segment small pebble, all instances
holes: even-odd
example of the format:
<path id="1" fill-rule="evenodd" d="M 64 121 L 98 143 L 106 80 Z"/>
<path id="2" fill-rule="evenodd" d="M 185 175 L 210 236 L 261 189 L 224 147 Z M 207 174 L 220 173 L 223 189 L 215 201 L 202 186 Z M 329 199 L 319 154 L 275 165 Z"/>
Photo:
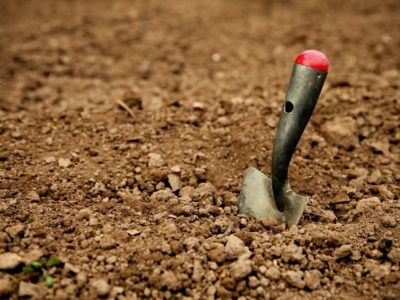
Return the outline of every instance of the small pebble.
<path id="1" fill-rule="evenodd" d="M 72 164 L 71 160 L 69 159 L 60 158 L 58 161 L 58 165 L 63 168 L 67 168 L 71 166 Z"/>
<path id="2" fill-rule="evenodd" d="M 106 296 L 110 293 L 111 289 L 111 286 L 105 280 L 101 279 L 95 279 L 91 284 L 91 285 L 95 290 L 98 296 L 102 297 Z"/>
<path id="3" fill-rule="evenodd" d="M 303 274 L 303 272 L 301 271 L 287 271 L 286 275 L 286 279 L 289 284 L 297 288 L 302 289 L 305 287 L 305 283 L 303 279 L 302 280 Z"/>
<path id="4" fill-rule="evenodd" d="M 231 264 L 230 269 L 231 276 L 236 280 L 240 280 L 240 279 L 244 278 L 250 274 L 252 270 L 251 261 L 247 258 L 247 254 L 246 254 L 242 256 L 241 255 L 237 261 Z"/>
<path id="5" fill-rule="evenodd" d="M 18 255 L 14 253 L 10 252 L 8 252 L 0 254 L 0 270 L 12 270 L 19 266 L 21 264 L 22 260 L 22 258 Z"/>
<path id="6" fill-rule="evenodd" d="M 348 256 L 352 254 L 352 246 L 350 245 L 342 245 L 333 252 L 333 256 L 337 259 L 340 259 Z"/>
<path id="7" fill-rule="evenodd" d="M 397 223 L 395 218 L 389 215 L 385 215 L 387 216 L 384 216 L 380 218 L 381 222 L 384 227 L 396 227 Z"/>
<path id="8" fill-rule="evenodd" d="M 14 290 L 14 286 L 13 282 L 7 277 L 3 277 L 5 278 L 0 278 L 0 298 L 2 298 L 10 295 Z"/>
<path id="9" fill-rule="evenodd" d="M 227 239 L 227 244 L 226 242 L 225 248 L 226 258 L 229 259 L 236 259 L 249 251 L 248 247 L 245 246 L 243 241 L 241 239 L 234 235 L 230 235 Z"/>

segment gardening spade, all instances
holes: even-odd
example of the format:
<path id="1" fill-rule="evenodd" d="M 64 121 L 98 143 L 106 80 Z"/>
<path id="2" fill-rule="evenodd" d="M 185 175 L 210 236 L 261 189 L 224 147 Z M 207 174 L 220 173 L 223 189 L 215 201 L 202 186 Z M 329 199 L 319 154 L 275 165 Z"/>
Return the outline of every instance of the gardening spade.
<path id="1" fill-rule="evenodd" d="M 288 170 L 292 155 L 309 120 L 316 104 L 328 72 L 329 62 L 323 53 L 315 50 L 309 50 L 301 53 L 296 59 L 291 76 L 277 129 L 272 158 L 272 180 L 256 169 L 251 167 L 245 171 L 243 186 L 240 194 L 239 205 L 239 213 L 248 215 L 259 220 L 271 218 L 286 224 L 288 228 L 298 223 L 304 211 L 307 201 L 307 197 L 298 194 L 291 190 L 288 180 Z"/>

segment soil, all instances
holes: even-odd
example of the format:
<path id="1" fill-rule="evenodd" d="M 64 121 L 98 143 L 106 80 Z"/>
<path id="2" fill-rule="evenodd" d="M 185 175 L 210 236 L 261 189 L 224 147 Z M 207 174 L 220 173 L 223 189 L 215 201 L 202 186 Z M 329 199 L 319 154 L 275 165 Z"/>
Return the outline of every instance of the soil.
<path id="1" fill-rule="evenodd" d="M 400 299 L 400 127 L 400 4 L 397 0 L 345 1 L 215 1 L 211 0 L 135 1 L 3 1 L 0 8 L 0 298 L 30 297 L 44 299 L 144 299 L 294 299 Z M 294 58 L 305 49 L 319 49 L 329 57 L 331 68 L 316 109 L 294 155 L 290 170 L 290 180 L 293 190 L 310 198 L 300 223 L 289 230 L 270 220 L 259 222 L 238 214 L 238 198 L 245 168 L 252 165 L 270 176 L 271 154 L 276 126 Z M 35 261 L 44 261 L 56 255 L 62 263 L 46 271 L 56 280 L 53 288 L 47 288 L 37 273 L 23 273 L 21 267 Z"/>

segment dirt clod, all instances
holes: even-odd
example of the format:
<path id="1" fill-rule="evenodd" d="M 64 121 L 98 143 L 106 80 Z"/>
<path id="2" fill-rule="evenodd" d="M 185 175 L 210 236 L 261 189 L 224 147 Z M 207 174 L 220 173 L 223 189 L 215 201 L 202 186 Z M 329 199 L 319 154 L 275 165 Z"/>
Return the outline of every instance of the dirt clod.
<path id="1" fill-rule="evenodd" d="M 301 271 L 287 271 L 286 275 L 286 279 L 289 284 L 297 288 L 302 289 L 305 287 L 305 283 L 303 279 L 303 272 Z"/>
<path id="2" fill-rule="evenodd" d="M 328 139 L 334 144 L 338 146 L 344 147 L 345 149 L 349 149 L 356 146 L 358 144 L 356 128 L 356 122 L 353 118 L 349 117 L 341 117 L 337 116 L 332 120 L 325 123 L 322 127 L 322 129 Z"/>
<path id="3" fill-rule="evenodd" d="M 333 251 L 333 255 L 336 259 L 340 259 L 348 256 L 352 254 L 352 249 L 353 249 L 351 245 L 343 245 Z"/>
<path id="4" fill-rule="evenodd" d="M 298 262 L 302 260 L 303 256 L 303 249 L 300 247 L 293 244 L 291 244 L 282 250 L 282 254 L 281 255 L 282 259 L 286 262 Z"/>
<path id="5" fill-rule="evenodd" d="M 244 254 L 249 252 L 248 248 L 244 245 L 243 241 L 237 237 L 233 235 L 230 235 L 227 239 L 227 241 L 225 246 L 225 250 L 226 258 L 229 259 L 236 259 L 240 256 Z"/>
<path id="6" fill-rule="evenodd" d="M 312 290 L 316 290 L 320 288 L 321 286 L 321 272 L 318 270 L 313 270 L 309 271 L 305 271 L 304 280 L 307 287 Z"/>
<path id="7" fill-rule="evenodd" d="M 12 270 L 19 266 L 22 261 L 22 258 L 18 255 L 14 253 L 10 252 L 8 252 L 0 254 L 0 270 Z"/>
<path id="8" fill-rule="evenodd" d="M 91 282 L 91 286 L 95 289 L 96 293 L 99 297 L 103 297 L 107 296 L 110 292 L 111 290 L 111 286 L 103 279 L 96 279 Z"/>
<path id="9" fill-rule="evenodd" d="M 19 297 L 31 297 L 35 299 L 39 299 L 44 296 L 43 295 L 45 291 L 46 290 L 42 290 L 46 287 L 42 286 L 39 286 L 39 285 L 26 282 L 23 282 L 23 281 L 19 283 L 18 294 Z"/>
<path id="10" fill-rule="evenodd" d="M 8 296 L 13 293 L 15 287 L 13 286 L 15 285 L 9 277 L 3 277 L 5 278 L 0 278 L 0 298 Z"/>
<path id="11" fill-rule="evenodd" d="M 400 248 L 394 248 L 388 253 L 388 257 L 393 263 L 398 264 L 400 263 Z"/>
<path id="12" fill-rule="evenodd" d="M 391 216 L 384 216 L 380 219 L 381 221 L 383 226 L 388 227 L 395 227 L 397 223 L 395 218 Z"/>
<path id="13" fill-rule="evenodd" d="M 252 269 L 251 262 L 250 258 L 249 260 L 247 254 L 243 254 L 245 255 L 240 256 L 237 261 L 233 262 L 230 267 L 230 273 L 233 279 L 238 280 L 244 278 L 251 273 Z"/>

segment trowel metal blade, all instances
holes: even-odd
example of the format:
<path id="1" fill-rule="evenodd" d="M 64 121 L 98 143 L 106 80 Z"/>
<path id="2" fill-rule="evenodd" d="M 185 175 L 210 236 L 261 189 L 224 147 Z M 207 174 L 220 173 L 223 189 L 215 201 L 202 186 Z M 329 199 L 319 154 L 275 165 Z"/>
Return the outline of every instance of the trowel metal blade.
<path id="1" fill-rule="evenodd" d="M 307 197 L 299 195 L 289 189 L 285 196 L 285 202 L 287 206 L 284 211 L 280 211 L 277 207 L 273 194 L 271 180 L 261 172 L 254 168 L 248 168 L 245 172 L 243 186 L 240 194 L 239 205 L 239 213 L 248 215 L 257 219 L 258 220 L 262 220 L 268 218 L 273 218 L 282 223 L 285 223 L 289 228 L 298 223 L 304 211 L 307 201 Z"/>

